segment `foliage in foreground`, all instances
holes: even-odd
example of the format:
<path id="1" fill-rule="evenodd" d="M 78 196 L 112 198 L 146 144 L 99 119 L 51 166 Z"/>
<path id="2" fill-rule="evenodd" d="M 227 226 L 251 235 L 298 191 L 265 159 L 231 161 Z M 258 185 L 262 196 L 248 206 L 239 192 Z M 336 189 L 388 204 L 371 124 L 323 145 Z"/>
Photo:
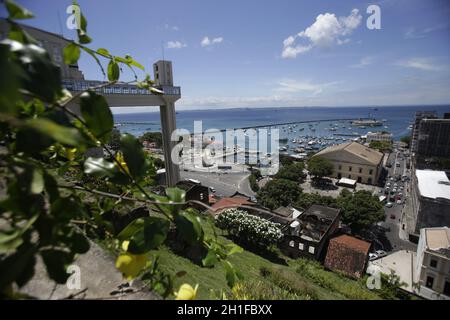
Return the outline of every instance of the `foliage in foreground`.
<path id="1" fill-rule="evenodd" d="M 173 238 L 185 247 L 196 246 L 203 249 L 202 266 L 212 267 L 220 262 L 224 264 L 228 285 L 233 286 L 238 278 L 238 272 L 227 259 L 229 255 L 240 251 L 237 246 L 222 246 L 214 237 L 206 236 L 197 212 L 182 209 L 186 204 L 184 191 L 174 188 L 166 188 L 164 197 L 149 192 L 155 170 L 154 163 L 144 151 L 138 139 L 129 134 L 119 135 L 113 131 L 113 117 L 106 100 L 92 88 L 73 95 L 62 87 L 59 67 L 52 62 L 49 55 L 16 21 L 33 17 L 32 13 L 11 1 L 7 0 L 4 4 L 9 15 L 6 20 L 10 27 L 8 38 L 0 43 L 0 140 L 3 147 L 0 157 L 1 183 L 6 183 L 6 197 L 0 200 L 0 296 L 11 297 L 14 284 L 22 288 L 33 276 L 37 255 L 42 258 L 50 278 L 59 283 L 65 283 L 69 275 L 66 270 L 78 254 L 89 251 L 89 243 L 84 233 L 95 234 L 100 230 L 119 254 L 115 264 L 127 280 L 137 278 L 147 268 L 143 278 L 156 286 L 163 281 L 167 287 L 166 294 L 172 290 L 166 276 L 158 272 L 157 259 L 151 257 L 151 252 Z M 86 46 L 93 40 L 87 35 L 87 19 L 81 14 L 77 41 L 69 42 L 64 51 L 64 63 L 76 64 L 82 51 L 93 58 L 108 79 L 102 86 L 112 85 L 119 80 L 125 67 L 134 72 L 136 85 L 155 94 L 162 94 L 147 74 L 142 81 L 138 81 L 135 69 L 145 71 L 144 67 L 129 55 L 122 57 L 113 55 L 106 48 L 92 49 Z M 149 214 L 133 221 L 121 230 L 113 229 L 106 216 L 115 209 L 127 209 L 130 203 L 144 204 L 148 209 Z M 100 147 L 107 155 L 99 158 L 85 156 L 87 150 Z M 105 69 L 102 63 L 105 59 L 107 64 Z M 74 112 L 78 105 L 80 113 Z"/>

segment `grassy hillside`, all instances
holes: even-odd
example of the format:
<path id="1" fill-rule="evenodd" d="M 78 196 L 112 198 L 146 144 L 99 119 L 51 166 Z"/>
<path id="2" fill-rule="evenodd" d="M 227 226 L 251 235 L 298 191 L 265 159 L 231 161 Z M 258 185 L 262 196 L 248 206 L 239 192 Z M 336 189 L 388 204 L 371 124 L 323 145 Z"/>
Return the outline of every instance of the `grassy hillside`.
<path id="1" fill-rule="evenodd" d="M 172 274 L 182 271 L 187 272 L 184 276 L 175 279 L 175 288 L 184 283 L 188 283 L 192 285 L 199 284 L 198 299 L 208 299 L 220 297 L 222 289 L 228 298 L 251 299 L 380 299 L 379 295 L 365 288 L 365 280 L 355 281 L 335 273 L 324 270 L 321 265 L 315 262 L 302 259 L 292 260 L 276 252 L 268 257 L 263 257 L 248 250 L 230 257 L 230 261 L 241 271 L 244 278 L 232 293 L 226 282 L 224 268 L 220 264 L 212 268 L 205 268 L 193 263 L 188 259 L 174 253 L 167 246 L 151 253 L 159 256 L 161 269 Z M 219 234 L 219 240 L 226 243 L 231 241 Z"/>

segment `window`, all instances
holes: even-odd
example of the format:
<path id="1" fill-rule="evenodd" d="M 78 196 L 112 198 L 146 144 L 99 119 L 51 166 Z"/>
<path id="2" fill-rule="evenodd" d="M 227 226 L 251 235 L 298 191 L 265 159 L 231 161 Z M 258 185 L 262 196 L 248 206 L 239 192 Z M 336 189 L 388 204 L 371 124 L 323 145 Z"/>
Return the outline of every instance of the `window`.
<path id="1" fill-rule="evenodd" d="M 350 180 L 352 178 L 351 174 L 349 174 L 348 177 Z"/>
<path id="2" fill-rule="evenodd" d="M 294 247 L 295 245 L 295 241 L 291 240 L 289 243 L 290 248 L 291 247 Z"/>
<path id="3" fill-rule="evenodd" d="M 368 184 L 372 184 L 372 178 L 368 178 L 367 182 L 368 180 Z"/>
<path id="4" fill-rule="evenodd" d="M 303 243 L 299 243 L 299 250 L 302 250 L 303 252 L 304 248 L 304 244 Z"/>
<path id="5" fill-rule="evenodd" d="M 373 173 L 373 169 L 370 169 L 369 172 L 370 175 L 374 174 Z"/>
<path id="6" fill-rule="evenodd" d="M 362 168 L 359 168 L 359 173 L 362 173 Z"/>
<path id="7" fill-rule="evenodd" d="M 435 259 L 431 259 L 430 262 L 430 267 L 435 268 L 437 268 L 438 261 Z"/>
<path id="8" fill-rule="evenodd" d="M 311 246 L 309 246 L 309 250 L 308 248 L 309 253 L 314 254 L 315 252 L 315 247 Z"/>
<path id="9" fill-rule="evenodd" d="M 362 182 L 362 178 L 360 177 L 358 177 L 357 180 L 358 183 L 361 183 Z"/>
<path id="10" fill-rule="evenodd" d="M 449 281 L 445 281 L 443 293 L 444 293 L 444 295 L 450 296 L 450 283 Z"/>
<path id="11" fill-rule="evenodd" d="M 352 170 L 352 168 L 353 167 L 349 166 L 349 172 L 353 171 Z"/>
<path id="12" fill-rule="evenodd" d="M 432 290 L 433 286 L 434 278 L 431 276 L 427 276 L 426 283 L 427 284 L 425 284 L 427 288 L 431 288 Z"/>
<path id="13" fill-rule="evenodd" d="M 342 165 L 339 165 L 338 168 L 340 170 L 342 170 Z"/>

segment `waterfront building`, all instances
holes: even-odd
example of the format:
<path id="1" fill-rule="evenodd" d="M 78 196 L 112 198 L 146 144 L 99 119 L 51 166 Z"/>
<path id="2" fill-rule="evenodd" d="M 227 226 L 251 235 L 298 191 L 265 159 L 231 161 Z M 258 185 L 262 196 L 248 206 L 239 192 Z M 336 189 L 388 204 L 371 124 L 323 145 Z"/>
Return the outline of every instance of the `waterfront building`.
<path id="1" fill-rule="evenodd" d="M 370 143 L 371 142 L 375 141 L 384 142 L 392 142 L 392 138 L 393 136 L 391 133 L 383 131 L 379 132 L 368 132 L 366 136 L 366 142 Z"/>
<path id="2" fill-rule="evenodd" d="M 337 179 L 346 178 L 355 180 L 360 183 L 377 185 L 382 169 L 383 158 L 384 154 L 378 151 L 365 146 L 356 142 L 346 143 L 328 147 L 315 154 L 314 157 L 317 156 L 325 158 L 332 162 L 334 166 L 333 174 L 332 176 Z"/>

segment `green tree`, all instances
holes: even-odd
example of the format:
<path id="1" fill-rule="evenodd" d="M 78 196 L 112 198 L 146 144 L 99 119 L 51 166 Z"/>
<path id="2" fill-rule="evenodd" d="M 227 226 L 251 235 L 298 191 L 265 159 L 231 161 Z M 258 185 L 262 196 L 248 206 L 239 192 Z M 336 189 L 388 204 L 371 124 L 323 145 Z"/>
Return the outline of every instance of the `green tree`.
<path id="1" fill-rule="evenodd" d="M 280 179 L 285 179 L 297 182 L 303 182 L 306 177 L 306 175 L 304 172 L 304 166 L 303 162 L 296 162 L 298 163 L 293 163 L 288 165 L 282 166 L 278 172 L 275 176 L 275 178 Z"/>
<path id="2" fill-rule="evenodd" d="M 281 206 L 287 206 L 293 203 L 299 196 L 302 192 L 302 190 L 298 184 L 292 181 L 284 179 L 275 179 L 270 181 L 262 188 L 258 191 L 257 196 L 258 201 L 264 206 L 271 209 L 275 209 Z"/>
<path id="3" fill-rule="evenodd" d="M 332 175 L 334 168 L 333 164 L 329 160 L 319 156 L 312 156 L 308 161 L 308 170 L 310 174 L 315 178 L 313 179 L 322 179 L 323 177 Z"/>
<path id="4" fill-rule="evenodd" d="M 404 136 L 402 137 L 401 137 L 400 141 L 406 144 L 408 149 L 409 147 L 410 149 L 411 140 L 411 136 Z"/>
<path id="5" fill-rule="evenodd" d="M 385 219 L 383 204 L 379 201 L 378 197 L 373 195 L 368 191 L 361 190 L 354 193 L 352 193 L 346 189 L 343 190 L 337 199 L 337 205 L 342 211 L 342 221 L 350 227 L 353 233 L 357 234 L 368 227 L 375 223 Z"/>
<path id="6" fill-rule="evenodd" d="M 295 207 L 305 209 L 309 208 L 311 205 L 316 204 L 332 207 L 337 207 L 337 200 L 334 198 L 330 196 L 323 196 L 317 193 L 301 193 L 299 197 L 296 201 L 294 205 Z"/>
<path id="7" fill-rule="evenodd" d="M 115 128 L 111 131 L 111 133 L 110 138 L 108 144 L 112 150 L 117 151 L 120 149 L 120 139 L 121 135 L 119 130 Z"/>
<path id="8" fill-rule="evenodd" d="M 369 145 L 370 148 L 383 152 L 384 151 L 391 151 L 392 149 L 392 143 L 387 141 L 371 141 Z"/>
<path id="9" fill-rule="evenodd" d="M 158 148 L 161 148 L 162 146 L 162 133 L 160 132 L 147 132 L 138 138 L 141 143 L 145 141 L 152 142 L 154 142 Z"/>

